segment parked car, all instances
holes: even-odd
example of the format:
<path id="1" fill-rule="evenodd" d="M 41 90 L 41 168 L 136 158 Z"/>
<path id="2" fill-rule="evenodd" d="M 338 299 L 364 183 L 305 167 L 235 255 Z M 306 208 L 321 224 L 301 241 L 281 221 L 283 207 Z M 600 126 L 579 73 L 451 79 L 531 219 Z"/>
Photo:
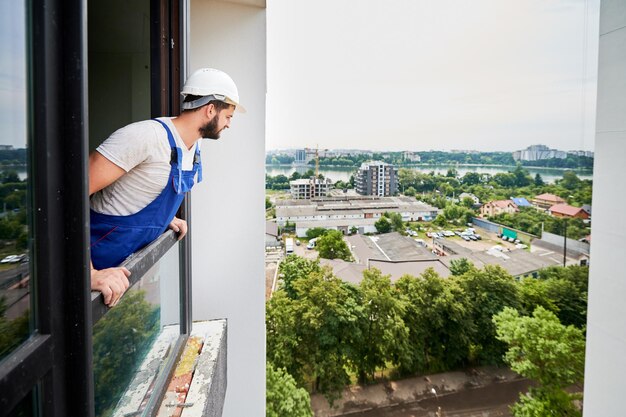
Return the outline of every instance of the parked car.
<path id="1" fill-rule="evenodd" d="M 24 256 L 25 255 L 9 255 L 7 256 L 1 260 L 0 259 L 0 264 L 9 263 L 16 263 L 20 261 Z"/>

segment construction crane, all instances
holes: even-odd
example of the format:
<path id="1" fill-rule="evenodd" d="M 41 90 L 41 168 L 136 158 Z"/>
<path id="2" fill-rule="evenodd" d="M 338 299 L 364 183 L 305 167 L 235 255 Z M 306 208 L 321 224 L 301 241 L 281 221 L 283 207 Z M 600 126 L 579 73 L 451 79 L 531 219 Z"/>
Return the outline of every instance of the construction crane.
<path id="1" fill-rule="evenodd" d="M 307 155 L 314 155 L 315 161 L 315 175 L 311 188 L 311 198 L 315 197 L 316 193 L 316 185 L 318 180 L 319 182 L 319 147 L 317 144 L 315 149 L 311 148 L 305 148 L 305 151 Z M 330 150 L 328 149 L 323 149 L 324 152 Z"/>
<path id="2" fill-rule="evenodd" d="M 315 149 L 311 148 L 305 148 L 305 151 L 307 155 L 314 155 L 315 159 L 315 178 L 319 178 L 319 148 L 318 145 Z M 323 149 L 321 150 L 325 152 L 329 150 L 330 149 Z"/>

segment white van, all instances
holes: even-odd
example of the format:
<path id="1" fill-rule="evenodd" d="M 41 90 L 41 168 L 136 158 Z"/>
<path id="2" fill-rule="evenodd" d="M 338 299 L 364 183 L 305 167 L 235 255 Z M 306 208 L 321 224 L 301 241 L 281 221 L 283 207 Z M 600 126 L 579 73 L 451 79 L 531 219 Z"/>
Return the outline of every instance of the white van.
<path id="1" fill-rule="evenodd" d="M 294 242 L 293 238 L 287 238 L 285 242 L 285 248 L 286 254 L 290 254 L 293 253 L 294 249 Z"/>

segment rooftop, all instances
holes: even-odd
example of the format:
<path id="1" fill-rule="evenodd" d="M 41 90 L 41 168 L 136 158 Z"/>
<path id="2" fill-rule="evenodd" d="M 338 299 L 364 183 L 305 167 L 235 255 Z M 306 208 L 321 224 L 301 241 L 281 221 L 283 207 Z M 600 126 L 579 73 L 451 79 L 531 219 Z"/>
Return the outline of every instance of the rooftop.
<path id="1" fill-rule="evenodd" d="M 553 213 L 557 213 L 566 215 L 570 216 L 574 216 L 581 212 L 581 211 L 585 211 L 582 208 L 578 207 L 571 206 L 567 204 L 556 204 L 552 206 L 551 206 L 549 210 Z"/>
<path id="2" fill-rule="evenodd" d="M 562 198 L 553 194 L 548 193 L 544 193 L 539 195 L 535 196 L 535 199 L 538 200 L 553 201 L 556 203 L 564 202 L 565 200 Z"/>

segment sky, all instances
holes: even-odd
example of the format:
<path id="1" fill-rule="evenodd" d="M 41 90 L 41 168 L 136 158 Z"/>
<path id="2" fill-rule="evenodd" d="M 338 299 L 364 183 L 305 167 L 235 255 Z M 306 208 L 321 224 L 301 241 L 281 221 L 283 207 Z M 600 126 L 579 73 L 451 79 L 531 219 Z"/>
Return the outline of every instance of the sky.
<path id="1" fill-rule="evenodd" d="M 599 0 L 269 0 L 267 4 L 267 98 L 266 149 L 295 148 L 397 150 L 450 150 L 513 151 L 538 143 L 562 150 L 593 150 L 594 141 L 599 17 Z"/>
<path id="2" fill-rule="evenodd" d="M 0 144 L 12 145 L 16 148 L 24 148 L 26 143 L 26 70 L 25 17 L 24 2 L 12 1 L 2 6 L 3 13 L 0 13 L 0 58 Z"/>

